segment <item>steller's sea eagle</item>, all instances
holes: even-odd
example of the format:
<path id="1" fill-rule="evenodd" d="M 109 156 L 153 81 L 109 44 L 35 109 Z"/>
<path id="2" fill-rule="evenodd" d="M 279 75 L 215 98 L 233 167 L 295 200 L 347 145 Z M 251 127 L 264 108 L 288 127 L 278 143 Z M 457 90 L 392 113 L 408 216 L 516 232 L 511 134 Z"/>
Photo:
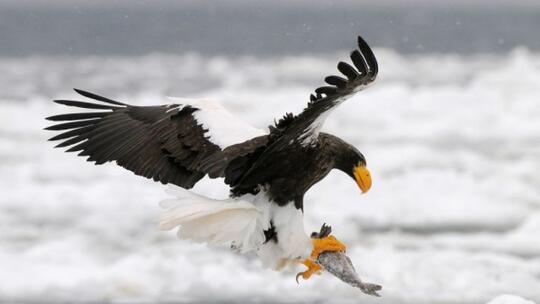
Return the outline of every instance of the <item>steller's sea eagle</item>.
<path id="1" fill-rule="evenodd" d="M 211 102 L 177 99 L 171 104 L 156 106 L 134 106 L 76 89 L 77 93 L 94 101 L 54 100 L 59 104 L 98 111 L 57 115 L 46 118 L 52 121 L 65 121 L 45 129 L 63 132 L 49 140 L 64 140 L 55 147 L 69 147 L 66 152 L 76 152 L 98 165 L 113 161 L 136 174 L 166 184 L 171 184 L 190 190 L 202 177 L 221 178 L 230 186 L 230 198 L 223 200 L 210 199 L 175 187 L 171 188 L 176 197 L 162 202 L 167 210 L 160 222 L 161 228 L 169 230 L 179 226 L 178 237 L 206 243 L 230 246 L 242 252 L 256 252 L 267 267 L 279 268 L 293 261 L 303 263 L 308 269 L 298 274 L 305 279 L 322 270 L 317 259 L 320 253 L 327 251 L 344 251 L 346 247 L 333 236 L 327 226 L 323 226 L 320 233 L 306 234 L 303 223 L 304 193 L 323 178 L 333 169 L 339 169 L 349 175 L 363 192 L 368 192 L 372 183 L 365 158 L 356 148 L 337 137 L 320 131 L 326 117 L 343 101 L 374 82 L 378 71 L 376 58 L 366 42 L 358 36 L 358 48 L 351 53 L 352 65 L 340 61 L 336 68 L 346 77 L 330 76 L 324 79 L 330 85 L 317 88 L 305 109 L 298 116 L 288 113 L 265 132 L 240 121 L 219 105 Z"/>

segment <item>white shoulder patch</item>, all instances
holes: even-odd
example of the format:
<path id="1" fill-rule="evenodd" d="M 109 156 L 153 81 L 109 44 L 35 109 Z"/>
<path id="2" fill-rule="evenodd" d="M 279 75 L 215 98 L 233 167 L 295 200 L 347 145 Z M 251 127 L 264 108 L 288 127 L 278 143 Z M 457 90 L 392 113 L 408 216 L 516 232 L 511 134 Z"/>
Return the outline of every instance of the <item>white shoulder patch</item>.
<path id="1" fill-rule="evenodd" d="M 312 124 L 307 127 L 299 138 L 301 145 L 305 147 L 316 144 L 321 129 L 324 123 L 329 115 L 333 109 L 329 109 L 314 120 Z"/>
<path id="2" fill-rule="evenodd" d="M 211 142 L 223 149 L 231 145 L 243 142 L 252 138 L 267 134 L 267 132 L 252 126 L 236 116 L 232 114 L 220 104 L 212 101 L 200 99 L 192 99 L 169 97 L 169 99 L 184 106 L 190 105 L 200 110 L 193 113 L 193 114 L 198 123 L 202 125 L 204 129 L 208 130 L 206 134 Z"/>

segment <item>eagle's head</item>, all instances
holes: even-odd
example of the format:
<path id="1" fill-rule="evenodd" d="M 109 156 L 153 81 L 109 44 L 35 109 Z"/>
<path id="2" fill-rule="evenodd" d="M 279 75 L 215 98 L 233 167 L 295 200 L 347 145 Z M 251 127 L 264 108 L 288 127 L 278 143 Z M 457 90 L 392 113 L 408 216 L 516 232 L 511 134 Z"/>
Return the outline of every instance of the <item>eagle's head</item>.
<path id="1" fill-rule="evenodd" d="M 347 144 L 346 147 L 341 147 L 336 164 L 336 168 L 344 172 L 356 181 L 357 185 L 361 189 L 362 193 L 366 193 L 371 187 L 372 183 L 371 176 L 369 171 L 366 167 L 366 159 L 362 153 L 352 146 Z"/>

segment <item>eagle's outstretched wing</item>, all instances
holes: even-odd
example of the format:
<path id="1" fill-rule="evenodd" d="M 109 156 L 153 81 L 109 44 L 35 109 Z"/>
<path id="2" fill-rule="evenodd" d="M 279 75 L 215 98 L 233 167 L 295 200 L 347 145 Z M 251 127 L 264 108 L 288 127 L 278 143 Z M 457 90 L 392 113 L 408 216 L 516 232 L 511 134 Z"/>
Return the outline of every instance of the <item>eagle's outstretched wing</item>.
<path id="1" fill-rule="evenodd" d="M 296 143 L 306 147 L 318 144 L 319 131 L 326 118 L 331 111 L 349 97 L 370 85 L 376 78 L 378 71 L 378 65 L 375 57 L 369 46 L 362 38 L 358 36 L 358 49 L 354 50 L 350 56 L 356 69 L 352 66 L 344 62 L 338 62 L 337 69 L 347 77 L 329 76 L 324 79 L 330 85 L 317 88 L 311 96 L 307 107 L 299 114 L 295 116 L 289 113 L 284 116 L 276 125 L 270 127 L 269 141 L 265 150 L 249 168 L 247 172 L 236 182 L 232 182 L 233 187 L 243 182 L 249 184 L 245 181 L 250 180 L 253 185 L 276 177 L 282 172 L 286 172 L 286 168 L 280 167 L 288 164 L 279 159 L 287 157 L 290 145 Z"/>
<path id="2" fill-rule="evenodd" d="M 99 111 L 64 114 L 48 117 L 47 120 L 63 122 L 45 129 L 64 132 L 49 140 L 64 140 L 55 147 L 68 147 L 67 152 L 79 152 L 79 156 L 86 156 L 87 160 L 99 164 L 114 161 L 119 165 L 139 175 L 164 183 L 172 183 L 185 188 L 190 188 L 210 171 L 214 172 L 211 177 L 223 176 L 227 160 L 216 161 L 216 157 L 210 158 L 213 154 L 220 152 L 227 146 L 234 145 L 233 149 L 227 149 L 229 159 L 246 154 L 259 145 L 267 143 L 265 133 L 236 118 L 219 105 L 214 103 L 179 99 L 177 104 L 154 106 L 133 106 L 77 89 L 77 93 L 101 103 L 69 100 L 55 100 L 56 103 L 86 109 L 93 109 Z M 255 144 L 249 141 L 256 137 Z M 207 159 L 212 159 L 212 164 L 207 163 Z M 246 145 L 238 144 L 245 141 Z"/>
<path id="3" fill-rule="evenodd" d="M 358 49 L 352 51 L 350 56 L 354 67 L 347 63 L 343 62 L 338 63 L 337 68 L 346 78 L 334 75 L 326 77 L 325 80 L 329 85 L 320 87 L 315 90 L 315 93 L 310 95 L 310 101 L 305 109 L 298 116 L 287 115 L 278 123 L 278 127 L 282 127 L 282 134 L 286 141 L 294 140 L 300 142 L 304 145 L 312 144 L 316 142 L 321 127 L 329 113 L 338 105 L 351 96 L 365 88 L 375 81 L 378 71 L 378 66 L 377 61 L 369 45 L 359 35 L 358 40 Z"/>

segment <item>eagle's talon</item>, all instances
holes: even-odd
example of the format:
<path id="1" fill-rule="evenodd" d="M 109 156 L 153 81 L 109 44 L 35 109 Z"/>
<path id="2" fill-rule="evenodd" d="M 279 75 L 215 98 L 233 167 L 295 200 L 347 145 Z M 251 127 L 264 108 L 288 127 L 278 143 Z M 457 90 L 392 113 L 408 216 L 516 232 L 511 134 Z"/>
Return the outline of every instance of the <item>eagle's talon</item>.
<path id="1" fill-rule="evenodd" d="M 321 273 L 322 267 L 317 263 L 309 259 L 307 259 L 301 263 L 308 267 L 306 271 L 298 273 L 295 278 L 297 283 L 299 284 L 299 277 L 301 276 L 304 280 L 308 280 L 313 274 L 317 274 L 320 275 Z"/>
<path id="2" fill-rule="evenodd" d="M 346 246 L 334 237 L 331 235 L 324 238 L 316 239 L 312 239 L 313 245 L 313 249 L 311 255 L 311 259 L 316 261 L 321 253 L 326 251 L 339 252 L 346 252 Z"/>

